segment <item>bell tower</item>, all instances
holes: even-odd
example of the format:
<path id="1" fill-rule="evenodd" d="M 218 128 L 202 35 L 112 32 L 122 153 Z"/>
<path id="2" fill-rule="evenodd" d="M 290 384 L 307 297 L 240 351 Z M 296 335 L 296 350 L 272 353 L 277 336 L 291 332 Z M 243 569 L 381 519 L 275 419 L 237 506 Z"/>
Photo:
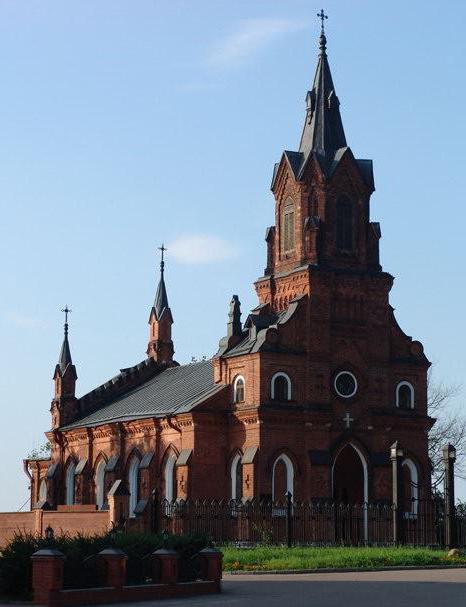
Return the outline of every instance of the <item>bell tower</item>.
<path id="1" fill-rule="evenodd" d="M 372 160 L 356 159 L 347 143 L 340 111 L 340 104 L 333 81 L 327 55 L 327 41 L 324 29 L 324 15 L 322 11 L 318 16 L 322 19 L 317 66 L 312 86 L 306 95 L 306 113 L 298 151 L 285 151 L 274 169 L 271 187 L 275 200 L 275 225 L 268 228 L 266 233 L 267 251 L 267 265 L 263 277 L 256 282 L 256 289 L 261 303 L 270 303 L 275 310 L 284 306 L 276 301 L 277 287 L 277 276 L 288 276 L 289 295 L 287 301 L 294 296 L 308 293 L 311 287 L 308 280 L 303 279 L 301 272 L 314 269 L 380 272 L 379 257 L 380 224 L 370 221 L 370 197 L 374 189 Z"/>

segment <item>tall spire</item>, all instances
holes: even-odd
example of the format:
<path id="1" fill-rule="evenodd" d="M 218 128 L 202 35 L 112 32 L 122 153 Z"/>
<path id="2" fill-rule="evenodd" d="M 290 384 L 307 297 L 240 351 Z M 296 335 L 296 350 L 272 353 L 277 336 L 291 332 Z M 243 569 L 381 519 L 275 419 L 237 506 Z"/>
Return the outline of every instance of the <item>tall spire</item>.
<path id="1" fill-rule="evenodd" d="M 65 313 L 64 334 L 64 338 L 60 352 L 58 364 L 60 368 L 61 373 L 63 374 L 69 364 L 72 364 L 72 361 L 70 349 L 68 337 L 68 315 L 71 311 L 66 304 L 64 309 L 61 311 Z"/>
<path id="2" fill-rule="evenodd" d="M 155 297 L 154 304 L 154 308 L 156 312 L 158 320 L 160 319 L 165 309 L 169 308 L 168 300 L 164 278 L 164 269 L 165 265 L 164 258 L 164 252 L 167 250 L 162 242 L 162 246 L 158 248 L 161 252 L 160 273 L 160 278 Z"/>
<path id="3" fill-rule="evenodd" d="M 318 62 L 312 89 L 306 96 L 306 117 L 301 138 L 299 150 L 303 155 L 303 166 L 311 152 L 314 152 L 320 157 L 330 161 L 334 159 L 335 153 L 338 149 L 346 147 L 346 140 L 339 109 L 339 101 L 336 95 L 326 52 L 327 44 L 324 27 L 324 21 L 327 17 L 322 10 L 317 15 L 321 20 L 321 30 L 319 40 L 319 53 Z"/>

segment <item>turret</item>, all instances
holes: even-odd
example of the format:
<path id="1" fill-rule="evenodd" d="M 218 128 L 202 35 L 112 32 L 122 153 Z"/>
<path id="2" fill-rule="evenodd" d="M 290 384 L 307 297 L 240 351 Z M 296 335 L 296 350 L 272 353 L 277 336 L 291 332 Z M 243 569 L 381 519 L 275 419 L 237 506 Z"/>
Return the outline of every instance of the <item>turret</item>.
<path id="1" fill-rule="evenodd" d="M 52 418 L 52 428 L 55 429 L 72 421 L 77 416 L 77 400 L 75 396 L 75 391 L 77 376 L 76 369 L 72 361 L 68 335 L 69 330 L 68 319 L 68 315 L 71 311 L 67 305 L 63 311 L 65 313 L 64 336 L 63 341 L 57 365 L 56 365 L 53 377 L 54 383 L 54 397 L 51 408 Z"/>
<path id="2" fill-rule="evenodd" d="M 151 309 L 149 320 L 149 340 L 147 350 L 147 356 L 152 358 L 156 361 L 162 363 L 169 363 L 173 362 L 174 347 L 172 340 L 172 333 L 171 329 L 173 322 L 172 314 L 169 306 L 166 288 L 164 278 L 164 253 L 167 249 L 163 245 L 158 249 L 161 251 L 160 278 L 155 297 L 154 303 Z"/>

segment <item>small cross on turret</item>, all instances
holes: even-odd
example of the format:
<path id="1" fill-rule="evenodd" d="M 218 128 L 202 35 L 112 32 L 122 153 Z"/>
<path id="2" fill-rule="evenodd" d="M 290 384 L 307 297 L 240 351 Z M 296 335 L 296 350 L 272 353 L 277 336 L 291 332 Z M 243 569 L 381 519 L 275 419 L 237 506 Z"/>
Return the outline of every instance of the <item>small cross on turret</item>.
<path id="1" fill-rule="evenodd" d="M 326 14 L 325 14 L 323 9 L 321 9 L 320 13 L 317 13 L 318 18 L 320 18 L 321 22 L 321 32 L 324 33 L 324 20 L 329 18 L 328 17 Z"/>

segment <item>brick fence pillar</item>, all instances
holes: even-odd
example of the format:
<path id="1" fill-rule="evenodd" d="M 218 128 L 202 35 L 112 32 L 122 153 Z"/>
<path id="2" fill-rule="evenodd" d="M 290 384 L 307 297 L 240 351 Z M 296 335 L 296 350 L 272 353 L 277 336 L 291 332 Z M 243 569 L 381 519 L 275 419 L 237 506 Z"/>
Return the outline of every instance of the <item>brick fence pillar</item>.
<path id="1" fill-rule="evenodd" d="M 159 582 L 166 584 L 174 584 L 178 581 L 179 565 L 179 555 L 175 550 L 165 549 L 161 548 L 153 552 L 152 556 L 154 557 L 155 562 L 158 572 Z"/>
<path id="2" fill-rule="evenodd" d="M 201 564 L 201 578 L 205 580 L 217 582 L 216 583 L 218 589 L 220 592 L 220 584 L 222 577 L 222 564 L 223 554 L 215 548 L 206 548 L 200 551 L 199 556 Z"/>
<path id="3" fill-rule="evenodd" d="M 122 550 L 114 548 L 108 548 L 99 552 L 99 556 L 104 560 L 106 567 L 106 584 L 111 587 L 122 588 L 126 581 L 126 569 L 127 555 Z"/>
<path id="4" fill-rule="evenodd" d="M 53 549 L 42 549 L 35 552 L 31 557 L 32 563 L 32 578 L 33 602 L 37 604 L 49 604 L 50 591 L 57 591 L 63 589 L 65 555 L 60 551 Z"/>

